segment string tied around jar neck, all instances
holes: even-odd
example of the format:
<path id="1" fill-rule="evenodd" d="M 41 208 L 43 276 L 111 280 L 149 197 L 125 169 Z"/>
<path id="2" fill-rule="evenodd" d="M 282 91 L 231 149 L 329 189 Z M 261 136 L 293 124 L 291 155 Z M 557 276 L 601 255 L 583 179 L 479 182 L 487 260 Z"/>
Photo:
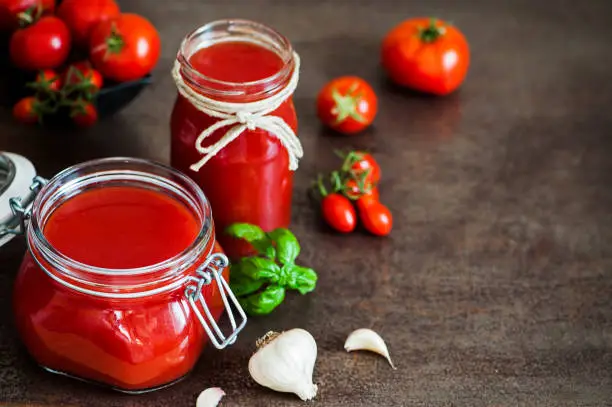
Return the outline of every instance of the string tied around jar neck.
<path id="1" fill-rule="evenodd" d="M 252 102 L 242 103 L 224 102 L 207 97 L 197 92 L 186 84 L 180 72 L 180 63 L 176 60 L 172 71 L 172 75 L 177 87 L 179 94 L 189 101 L 195 108 L 206 115 L 221 119 L 201 132 L 195 142 L 195 148 L 202 156 L 199 161 L 191 165 L 190 169 L 197 172 L 215 155 L 247 130 L 252 131 L 256 129 L 265 130 L 278 139 L 287 151 L 289 159 L 289 169 L 294 172 L 298 167 L 299 161 L 303 156 L 303 149 L 299 139 L 291 127 L 281 118 L 270 114 L 279 108 L 285 100 L 291 97 L 297 87 L 299 77 L 300 59 L 296 52 L 293 53 L 295 65 L 287 85 L 282 89 L 268 98 Z M 225 127 L 229 127 L 225 135 L 216 142 L 205 147 L 202 143 L 216 131 Z"/>

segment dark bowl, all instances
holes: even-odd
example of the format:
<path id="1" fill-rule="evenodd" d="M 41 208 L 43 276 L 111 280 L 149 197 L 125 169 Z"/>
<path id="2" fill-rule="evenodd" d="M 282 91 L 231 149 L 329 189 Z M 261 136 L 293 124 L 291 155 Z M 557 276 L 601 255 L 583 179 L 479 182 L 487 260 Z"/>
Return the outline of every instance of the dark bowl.
<path id="1" fill-rule="evenodd" d="M 33 95 L 33 92 L 24 85 L 34 80 L 36 73 L 27 72 L 17 69 L 11 65 L 10 60 L 8 46 L 10 35 L 2 34 L 0 38 L 0 87 L 2 96 L 0 102 L 10 108 L 19 100 L 26 96 Z M 94 102 L 97 108 L 100 119 L 110 116 L 118 112 L 134 100 L 146 86 L 152 82 L 152 77 L 149 73 L 147 76 L 134 81 L 119 83 L 113 83 L 107 80 L 103 87 L 95 97 Z M 68 116 L 60 113 L 57 115 L 66 117 L 55 117 L 51 121 L 68 121 Z M 75 61 L 86 59 L 79 55 L 73 55 L 70 60 Z"/>

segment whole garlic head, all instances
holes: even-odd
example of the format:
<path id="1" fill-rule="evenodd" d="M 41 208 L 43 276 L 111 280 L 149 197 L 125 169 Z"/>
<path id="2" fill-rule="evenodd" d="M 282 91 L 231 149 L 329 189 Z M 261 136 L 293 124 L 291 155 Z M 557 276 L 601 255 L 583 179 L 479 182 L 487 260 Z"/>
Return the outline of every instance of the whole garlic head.
<path id="1" fill-rule="evenodd" d="M 312 382 L 312 377 L 317 354 L 317 345 L 311 334 L 305 330 L 297 328 L 280 333 L 270 332 L 257 341 L 258 350 L 250 358 L 248 368 L 251 375 L 258 384 L 276 391 L 294 393 L 303 400 L 311 400 L 317 395 L 318 386 Z"/>

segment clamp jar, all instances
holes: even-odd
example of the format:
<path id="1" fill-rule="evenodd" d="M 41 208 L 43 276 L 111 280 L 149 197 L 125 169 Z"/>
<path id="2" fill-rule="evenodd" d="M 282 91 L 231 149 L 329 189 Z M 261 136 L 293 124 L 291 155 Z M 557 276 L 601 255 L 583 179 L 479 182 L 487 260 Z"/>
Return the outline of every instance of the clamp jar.
<path id="1" fill-rule="evenodd" d="M 204 194 L 194 182 L 174 169 L 145 160 L 126 158 L 110 158 L 87 162 L 64 170 L 42 186 L 30 207 L 19 207 L 19 201 L 12 201 L 13 211 L 29 219 L 25 232 L 28 249 L 16 278 L 14 289 L 14 310 L 17 329 L 31 356 L 46 370 L 105 385 L 124 392 L 140 393 L 171 385 L 190 372 L 208 340 L 219 349 L 233 342 L 246 322 L 246 317 L 228 286 L 228 261 L 216 240 L 210 207 Z M 217 323 L 225 308 L 232 331 L 225 335 Z"/>

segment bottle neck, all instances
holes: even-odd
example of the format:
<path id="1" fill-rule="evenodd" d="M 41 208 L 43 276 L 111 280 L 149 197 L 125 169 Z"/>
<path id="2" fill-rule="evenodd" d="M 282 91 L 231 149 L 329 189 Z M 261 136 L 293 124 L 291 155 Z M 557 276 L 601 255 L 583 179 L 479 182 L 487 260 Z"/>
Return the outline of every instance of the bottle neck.
<path id="1" fill-rule="evenodd" d="M 33 259 L 52 279 L 65 286 L 81 293 L 95 296 L 113 298 L 140 298 L 168 291 L 180 287 L 196 265 L 210 254 L 215 246 L 214 228 L 210 207 L 204 195 L 194 182 L 174 169 L 145 160 L 135 159 L 112 158 L 92 161 L 69 168 L 58 174 L 45 185 L 34 201 L 27 236 L 28 247 Z M 199 224 L 199 232 L 192 244 L 180 253 L 159 263 L 137 268 L 125 269 L 113 269 L 98 267 L 82 263 L 61 253 L 45 238 L 44 229 L 52 213 L 66 201 L 82 192 L 97 188 L 113 187 L 115 186 L 142 188 L 157 191 L 167 195 L 185 205 L 194 215 Z"/>
<path id="2" fill-rule="evenodd" d="M 287 87 L 296 67 L 296 63 L 291 45 L 285 37 L 267 26 L 246 20 L 219 20 L 198 28 L 184 38 L 178 53 L 177 58 L 182 78 L 194 91 L 208 98 L 231 103 L 248 103 L 266 99 L 277 94 Z M 250 75 L 236 75 L 241 72 L 248 73 Z M 247 58 L 242 61 L 241 56 Z M 232 71 L 234 75 L 227 73 Z"/>

